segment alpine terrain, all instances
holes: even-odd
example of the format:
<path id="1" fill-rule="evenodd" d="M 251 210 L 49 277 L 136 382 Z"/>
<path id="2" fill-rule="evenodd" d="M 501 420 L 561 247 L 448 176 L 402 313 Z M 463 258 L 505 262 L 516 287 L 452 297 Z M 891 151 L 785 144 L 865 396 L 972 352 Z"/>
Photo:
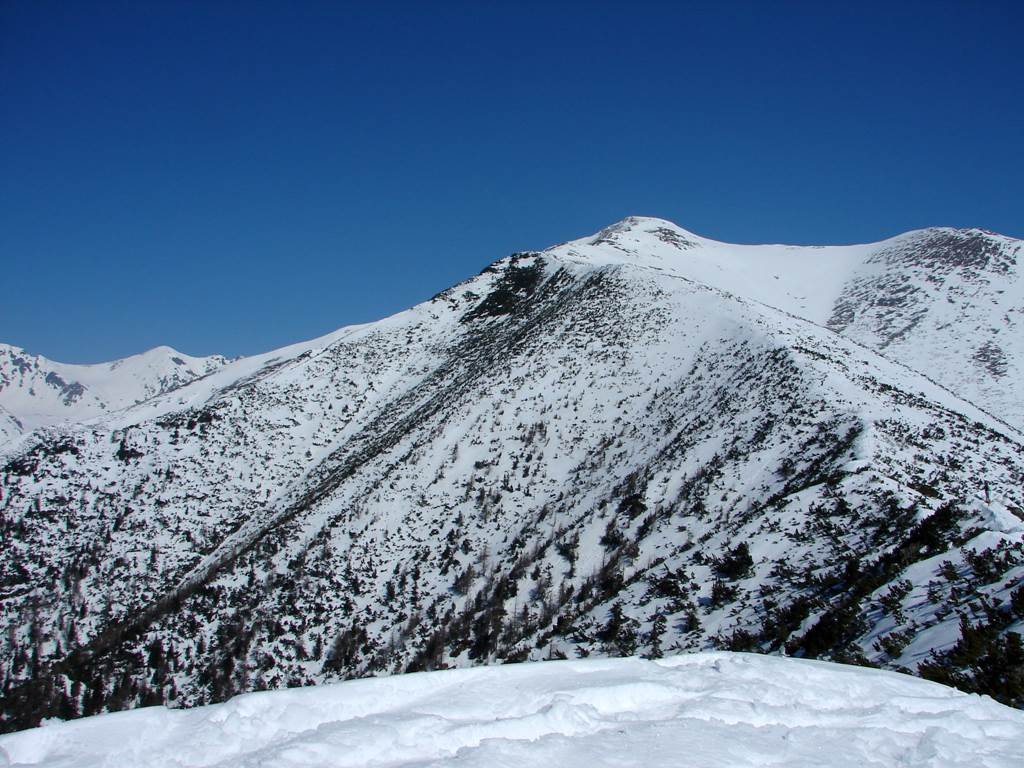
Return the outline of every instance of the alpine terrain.
<path id="1" fill-rule="evenodd" d="M 663 220 L 631 217 L 588 238 L 501 259 L 460 285 L 393 317 L 236 362 L 184 357 L 183 378 L 119 376 L 109 365 L 96 380 L 8 350 L 0 422 L 23 425 L 0 451 L 0 669 L 3 729 L 156 703 L 189 706 L 225 700 L 234 694 L 402 672 L 541 659 L 670 654 L 716 648 L 832 660 L 904 671 L 1024 707 L 1024 366 L 1022 242 L 979 230 L 927 229 L 872 244 L 840 247 L 744 246 L 709 241 Z M 76 381 L 93 407 L 67 413 L 74 422 L 52 426 L 53 398 L 68 397 Z"/>
<path id="2" fill-rule="evenodd" d="M 114 362 L 95 365 L 73 365 L 57 363 L 19 348 L 0 343 L 0 440 L 8 440 L 39 427 L 83 420 L 132 405 L 190 382 L 227 364 L 227 359 L 221 356 L 191 357 L 166 346 Z"/>

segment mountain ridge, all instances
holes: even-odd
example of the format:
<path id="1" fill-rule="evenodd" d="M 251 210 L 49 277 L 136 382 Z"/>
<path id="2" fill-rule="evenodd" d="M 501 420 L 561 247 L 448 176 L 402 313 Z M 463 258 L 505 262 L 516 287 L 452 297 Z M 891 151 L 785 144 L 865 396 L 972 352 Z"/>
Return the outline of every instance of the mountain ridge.
<path id="1" fill-rule="evenodd" d="M 571 655 L 621 655 L 720 648 L 803 655 L 903 669 L 1021 703 L 1021 669 L 1007 664 L 1024 625 L 1023 441 L 1018 431 L 859 339 L 735 291 L 738 271 L 713 284 L 662 266 L 680 247 L 665 233 L 616 231 L 542 251 L 514 254 L 408 311 L 223 367 L 209 376 L 58 435 L 38 432 L 2 466 L 0 604 L 9 630 L 3 639 L 4 727 L 24 727 L 53 712 L 85 714 L 159 700 L 188 705 L 221 700 L 233 692 L 411 670 Z M 641 264 L 611 262 L 609 239 L 628 236 Z M 955 264 L 947 279 L 974 288 L 981 284 Z M 1001 664 L 1017 677 L 995 685 L 990 677 Z M 987 280 L 1014 278 L 992 269 L 971 265 Z M 920 320 L 907 334 L 919 338 L 932 327 Z M 920 301 L 944 298 L 922 290 Z"/>
<path id="2" fill-rule="evenodd" d="M 751 256 L 760 256 L 762 262 L 781 252 L 812 258 L 818 271 L 811 275 L 816 281 L 835 267 L 847 266 L 828 262 L 865 256 L 869 261 L 893 246 L 940 236 L 985 238 L 1012 249 L 1013 264 L 1024 250 L 1024 241 L 979 228 L 930 227 L 912 230 L 873 243 L 842 245 L 732 244 L 698 235 L 660 217 L 630 215 L 594 234 L 549 247 L 540 253 L 572 261 L 580 257 L 579 247 L 610 246 L 621 256 L 619 263 L 671 271 L 725 291 L 741 295 L 842 333 L 849 326 L 842 307 L 837 308 L 843 286 L 834 285 L 821 293 L 828 298 L 824 305 L 807 307 L 807 296 L 793 296 L 780 300 L 780 293 L 751 288 L 757 283 L 766 284 L 768 279 L 781 280 L 779 275 L 764 271 L 786 273 L 770 263 L 755 271 L 754 278 L 737 287 L 734 276 L 727 278 L 719 270 L 718 279 L 705 273 L 695 274 L 684 265 L 665 260 L 666 249 L 655 249 L 657 263 L 648 258 L 635 259 L 637 248 L 629 248 L 622 241 L 626 235 L 633 244 L 644 244 L 647 255 L 656 239 L 671 247 L 667 253 L 675 257 L 682 249 L 692 256 L 694 251 L 705 247 L 712 258 L 742 260 L 741 268 L 751 270 Z M 233 362 L 285 356 L 297 350 L 307 351 L 373 323 L 344 326 L 320 337 L 255 355 L 232 359 L 217 355 L 201 358 L 187 356 L 166 345 L 114 361 L 79 366 L 52 361 L 9 344 L 0 343 L 0 406 L 17 418 L 19 409 L 9 405 L 12 377 L 3 364 L 3 355 L 18 356 L 37 361 L 36 366 L 70 370 L 104 368 L 110 370 L 155 357 L 186 362 L 192 369 L 203 366 L 203 376 Z M 82 414 L 47 414 L 41 418 L 18 418 L 34 426 L 89 420 L 105 411 L 118 410 L 182 386 L 199 377 L 195 370 L 188 375 L 163 384 L 150 384 L 130 402 L 124 395 Z M 988 341 L 975 350 L 971 360 L 999 378 L 1011 375 L 1003 350 Z M 603 247 L 597 255 L 592 250 L 581 258 L 590 264 L 615 263 L 607 257 L 608 249 Z M 892 340 L 864 341 L 855 334 L 854 338 L 874 350 Z M 1012 422 L 1017 430 L 1024 428 L 1024 410 L 1019 417 L 1014 413 Z M 1022 302 L 1013 311 L 1024 312 L 1024 292 L 1018 290 Z M 957 380 L 951 390 L 963 389 L 963 380 Z M 943 376 L 935 379 L 949 387 Z M 1014 372 L 1020 365 L 1013 360 Z"/>
<path id="3" fill-rule="evenodd" d="M 132 405 L 206 375 L 230 362 L 222 356 L 192 357 L 167 346 L 159 346 L 138 354 L 108 362 L 85 365 L 60 363 L 9 344 L 0 343 L 0 406 L 17 421 L 18 434 L 38 428 L 86 421 L 102 414 Z"/>

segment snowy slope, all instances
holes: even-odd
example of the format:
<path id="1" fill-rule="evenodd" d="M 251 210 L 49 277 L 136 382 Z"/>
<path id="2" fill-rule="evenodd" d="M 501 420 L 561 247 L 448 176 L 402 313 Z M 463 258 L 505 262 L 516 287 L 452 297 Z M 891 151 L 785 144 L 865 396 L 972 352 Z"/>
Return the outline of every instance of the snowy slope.
<path id="1" fill-rule="evenodd" d="M 874 244 L 818 247 L 728 244 L 702 238 L 661 219 L 631 217 L 592 236 L 549 249 L 549 253 L 594 264 L 629 263 L 677 275 L 767 304 L 829 328 L 934 378 L 960 396 L 997 414 L 1019 428 L 1024 428 L 1024 402 L 1017 383 L 1024 371 L 1024 337 L 1018 328 L 1024 308 L 1024 283 L 1019 279 L 1018 264 L 1024 253 L 1023 242 L 982 230 L 937 228 L 911 232 Z"/>
<path id="2" fill-rule="evenodd" d="M 630 659 L 571 661 L 416 674 L 382 680 L 357 681 L 313 689 L 251 694 L 217 705 L 182 712 L 157 708 L 101 716 L 0 737 L 0 766 L 157 768 L 216 766 L 220 768 L 340 768 L 344 766 L 484 766 L 513 765 L 579 767 L 605 766 L 762 768 L 767 765 L 843 767 L 928 765 L 937 768 L 978 766 L 1015 768 L 1024 763 L 1024 714 L 994 702 L 897 674 L 824 663 L 725 653 L 704 653 L 652 661 Z"/>
<path id="3" fill-rule="evenodd" d="M 20 421 L 16 418 L 4 408 L 0 405 L 0 446 L 22 435 L 23 427 Z"/>
<path id="4" fill-rule="evenodd" d="M 165 346 L 123 359 L 94 365 L 72 365 L 55 362 L 10 345 L 0 343 L 0 425 L 0 439 L 44 426 L 81 421 L 137 403 L 206 375 L 224 365 L 228 361 L 222 356 L 192 357 Z M 11 429 L 11 416 L 21 428 Z"/>
<path id="5" fill-rule="evenodd" d="M 200 380 L 85 424 L 28 436 L 0 467 L 0 601 L 4 728 L 156 702 L 199 705 L 245 691 L 487 662 L 728 648 L 836 659 L 911 671 L 1024 705 L 1020 634 L 1024 627 L 1024 437 L 982 403 L 966 401 L 930 370 L 923 373 L 826 324 L 850 279 L 805 296 L 807 318 L 780 287 L 764 288 L 753 266 L 707 256 L 714 247 L 665 222 L 634 218 L 585 240 L 503 259 L 434 299 L 390 318 L 223 367 Z M 848 277 L 864 267 L 882 245 L 843 250 Z M 795 260 L 788 270 L 814 272 Z"/>

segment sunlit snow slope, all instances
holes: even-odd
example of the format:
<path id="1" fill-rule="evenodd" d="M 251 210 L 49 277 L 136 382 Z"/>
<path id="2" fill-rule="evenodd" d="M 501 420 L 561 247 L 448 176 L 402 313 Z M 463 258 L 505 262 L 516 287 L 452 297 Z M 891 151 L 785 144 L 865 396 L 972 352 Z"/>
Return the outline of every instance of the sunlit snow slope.
<path id="1" fill-rule="evenodd" d="M 650 661 L 626 659 L 555 662 L 416 674 L 307 689 L 245 695 L 223 704 L 184 711 L 153 708 L 53 725 L 0 738 L 0 767 L 230 768 L 311 768 L 437 766 L 493 768 L 497 766 L 721 768 L 902 766 L 1016 768 L 1024 763 L 1024 714 L 991 701 L 898 674 L 816 662 L 725 653 L 705 653 Z"/>
<path id="2" fill-rule="evenodd" d="M 0 728 L 14 731 L 53 716 L 66 718 L 153 703 L 196 706 L 247 691 L 493 662 L 725 649 L 815 657 L 906 670 L 1024 707 L 1024 441 L 1009 405 L 1024 401 L 1016 370 L 1020 347 L 1009 305 L 1002 326 L 981 295 L 1016 302 L 1018 242 L 974 231 L 928 230 L 870 246 L 818 250 L 717 245 L 656 219 L 629 219 L 588 238 L 499 260 L 474 277 L 394 317 L 223 366 L 207 376 L 91 422 L 27 435 L 0 463 L 0 678 Z M 977 347 L 998 345 L 1006 367 L 976 366 Z M 871 282 L 915 287 L 903 298 L 870 288 Z M 899 351 L 912 342 L 928 352 L 926 365 Z M 999 383 L 991 398 L 978 381 Z M 950 306 L 964 317 L 949 326 Z"/>
<path id="3" fill-rule="evenodd" d="M 591 263 L 631 263 L 677 275 L 764 303 L 825 326 L 925 374 L 1019 428 L 1024 428 L 1024 403 L 1018 383 L 1024 373 L 1024 286 L 1017 267 L 1024 252 L 1023 242 L 979 229 L 934 228 L 909 232 L 878 243 L 846 246 L 737 245 L 708 240 L 660 219 L 631 217 L 593 236 L 548 249 L 553 253 Z"/>

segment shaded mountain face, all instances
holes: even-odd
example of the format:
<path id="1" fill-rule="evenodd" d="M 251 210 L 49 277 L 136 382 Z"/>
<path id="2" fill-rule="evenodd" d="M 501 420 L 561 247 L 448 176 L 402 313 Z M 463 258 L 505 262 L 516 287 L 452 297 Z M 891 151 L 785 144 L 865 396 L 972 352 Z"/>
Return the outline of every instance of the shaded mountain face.
<path id="1" fill-rule="evenodd" d="M 935 306 L 913 324 L 882 312 L 919 312 L 927 297 L 946 296 L 969 276 L 942 272 L 947 294 L 925 291 L 907 306 L 879 303 L 861 282 L 888 270 L 912 269 L 937 259 L 890 255 L 913 242 L 932 243 L 932 230 L 875 245 L 803 250 L 784 246 L 728 246 L 697 237 L 661 220 L 629 219 L 594 236 L 536 253 L 517 253 L 424 304 L 376 323 L 236 362 L 194 382 L 60 435 L 43 430 L 26 439 L 0 469 L 0 604 L 8 630 L 1 636 L 4 727 L 161 701 L 185 706 L 223 699 L 234 693 L 353 677 L 511 660 L 725 648 L 835 659 L 911 671 L 1022 705 L 1024 652 L 1024 439 L 997 401 L 962 398 L 951 384 L 961 361 L 976 354 L 929 320 L 946 311 Z M 1016 290 L 1016 242 L 988 235 L 1002 256 L 970 267 L 1010 296 Z M 927 371 L 890 353 L 915 337 L 933 345 Z M 1005 328 L 998 335 L 1007 362 L 1020 359 Z"/>
<path id="2" fill-rule="evenodd" d="M 221 356 L 197 358 L 185 355 L 169 347 L 159 347 L 129 358 L 93 365 L 72 365 L 55 362 L 6 344 L 0 345 L 0 444 L 39 427 L 82 421 L 135 404 L 193 381 L 223 366 L 228 360 Z"/>

